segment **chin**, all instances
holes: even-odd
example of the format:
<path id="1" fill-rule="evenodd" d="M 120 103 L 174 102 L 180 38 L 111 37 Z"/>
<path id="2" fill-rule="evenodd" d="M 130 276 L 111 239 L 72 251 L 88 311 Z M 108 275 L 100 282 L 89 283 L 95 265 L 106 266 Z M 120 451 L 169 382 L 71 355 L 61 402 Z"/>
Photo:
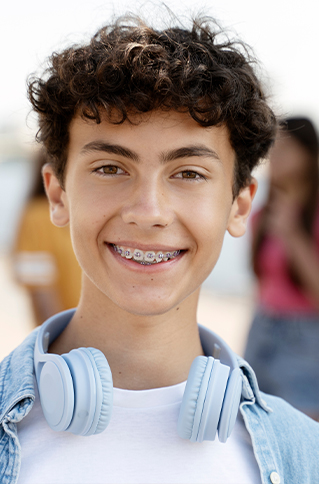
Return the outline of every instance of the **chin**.
<path id="1" fill-rule="evenodd" d="M 126 298 L 125 302 L 123 302 L 123 298 L 116 300 L 113 299 L 113 302 L 119 307 L 126 312 L 137 316 L 141 316 L 150 317 L 163 315 L 167 313 L 177 306 L 181 302 L 180 300 L 176 301 L 171 300 L 167 297 L 163 297 L 159 299 L 158 294 L 157 295 L 140 298 L 137 299 L 133 297 L 131 298 Z"/>
<path id="2" fill-rule="evenodd" d="M 121 309 L 129 313 L 137 316 L 141 316 L 150 317 L 159 316 L 163 315 L 167 313 L 175 307 L 167 304 L 152 303 L 152 302 L 146 305 L 144 304 L 139 305 L 139 304 L 130 305 L 126 304 L 127 305 L 121 305 Z"/>

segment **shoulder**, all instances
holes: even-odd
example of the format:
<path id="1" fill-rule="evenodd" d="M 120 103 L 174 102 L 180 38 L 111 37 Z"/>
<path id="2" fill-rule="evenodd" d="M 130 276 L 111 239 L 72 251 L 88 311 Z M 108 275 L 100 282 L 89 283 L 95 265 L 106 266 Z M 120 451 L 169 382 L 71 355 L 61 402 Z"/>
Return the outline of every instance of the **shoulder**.
<path id="1" fill-rule="evenodd" d="M 281 482 L 292 484 L 313 484 L 318 483 L 319 469 L 319 424 L 278 397 L 272 396 L 259 391 L 256 376 L 249 364 L 240 357 L 238 361 L 243 373 L 243 382 L 242 401 L 240 408 L 247 429 L 251 438 L 255 455 L 261 471 L 263 482 L 268 482 L 272 473 L 276 474 L 275 479 L 281 476 L 285 479 Z"/>
<path id="2" fill-rule="evenodd" d="M 263 483 L 272 480 L 271 474 L 276 479 L 282 479 L 281 482 L 292 484 L 313 484 L 318 483 L 319 469 L 319 424 L 294 408 L 282 399 L 259 392 L 260 403 L 252 402 L 241 405 L 246 427 L 251 437 L 255 455 L 263 478 Z"/>
<path id="3" fill-rule="evenodd" d="M 26 401 L 31 403 L 35 399 L 34 382 L 33 357 L 34 346 L 38 330 L 36 327 L 23 342 L 0 363 L 0 423 L 5 419 L 9 412 L 13 412 L 11 419 L 16 411 L 20 412 Z M 24 416 L 24 411 L 20 414 Z"/>
<path id="4" fill-rule="evenodd" d="M 266 401 L 267 405 L 273 410 L 269 414 L 270 422 L 274 425 L 278 426 L 279 424 L 290 433 L 296 432 L 296 436 L 302 437 L 305 433 L 305 429 L 311 430 L 313 438 L 319 439 L 319 423 L 310 418 L 303 413 L 292 406 L 283 399 L 267 394 L 261 392 L 262 398 Z"/>
<path id="5" fill-rule="evenodd" d="M 288 473 L 291 473 L 291 481 L 287 480 L 287 482 L 294 482 L 292 476 L 299 473 L 301 481 L 307 483 L 314 483 L 313 479 L 314 475 L 319 476 L 319 423 L 315 421 L 296 409 L 280 398 L 265 394 L 261 394 L 263 398 L 272 411 L 268 413 L 264 423 L 268 428 L 269 435 L 273 435 L 284 467 Z"/>

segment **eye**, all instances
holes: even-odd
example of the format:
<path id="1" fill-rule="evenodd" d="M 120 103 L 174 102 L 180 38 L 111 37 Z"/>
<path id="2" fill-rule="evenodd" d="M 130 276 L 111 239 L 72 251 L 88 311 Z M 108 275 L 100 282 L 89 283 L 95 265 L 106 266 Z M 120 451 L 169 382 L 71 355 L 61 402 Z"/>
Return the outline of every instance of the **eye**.
<path id="1" fill-rule="evenodd" d="M 182 173 L 181 171 L 182 177 L 183 178 L 191 179 L 195 179 L 199 176 L 198 175 L 196 172 L 192 171 L 183 171 Z"/>
<path id="2" fill-rule="evenodd" d="M 99 175 L 104 176 L 110 175 L 111 176 L 118 175 L 122 175 L 127 173 L 121 168 L 115 165 L 103 165 L 103 166 L 96 169 L 93 171 L 95 172 Z"/>
<path id="3" fill-rule="evenodd" d="M 203 175 L 195 171 L 189 170 L 184 170 L 174 175 L 174 178 L 186 179 L 189 180 L 200 180 L 202 179 L 206 180 L 206 177 Z"/>

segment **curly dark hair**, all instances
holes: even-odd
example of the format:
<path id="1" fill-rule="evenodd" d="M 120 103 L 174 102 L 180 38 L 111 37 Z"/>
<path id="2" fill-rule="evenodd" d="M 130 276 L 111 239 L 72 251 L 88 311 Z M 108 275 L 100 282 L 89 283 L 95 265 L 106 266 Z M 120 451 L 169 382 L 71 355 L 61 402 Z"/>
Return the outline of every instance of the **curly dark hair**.
<path id="1" fill-rule="evenodd" d="M 101 28 L 87 45 L 71 47 L 60 53 L 53 53 L 48 67 L 41 78 L 29 78 L 28 95 L 34 109 L 39 114 L 39 129 L 36 140 L 43 142 L 51 159 L 56 174 L 63 188 L 69 136 L 68 130 L 72 118 L 77 114 L 100 123 L 102 112 L 107 114 L 111 122 L 122 123 L 133 114 L 149 112 L 155 109 L 185 111 L 202 126 L 226 125 L 230 134 L 230 141 L 236 155 L 233 191 L 234 197 L 249 182 L 252 170 L 261 158 L 265 157 L 274 139 L 277 126 L 276 117 L 268 105 L 260 82 L 255 74 L 253 66 L 254 61 L 243 42 L 231 41 L 213 20 L 205 18 L 193 20 L 191 29 L 174 27 L 159 31 L 152 28 L 139 18 L 130 16 L 120 18 L 112 24 Z"/>

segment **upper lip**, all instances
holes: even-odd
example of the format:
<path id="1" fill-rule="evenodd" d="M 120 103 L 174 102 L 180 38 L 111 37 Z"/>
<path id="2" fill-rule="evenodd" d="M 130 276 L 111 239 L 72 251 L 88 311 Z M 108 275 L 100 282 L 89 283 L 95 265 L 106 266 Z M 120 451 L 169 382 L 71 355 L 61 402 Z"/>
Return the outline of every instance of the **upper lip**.
<path id="1" fill-rule="evenodd" d="M 133 249 L 139 249 L 143 251 L 151 251 L 160 252 L 158 251 L 167 252 L 172 252 L 178 250 L 186 250 L 179 247 L 181 246 L 175 245 L 171 245 L 169 246 L 156 243 L 152 244 L 151 243 L 146 245 L 146 244 L 128 241 L 119 241 L 117 242 L 109 242 L 107 243 L 123 247 L 127 247 Z"/>

